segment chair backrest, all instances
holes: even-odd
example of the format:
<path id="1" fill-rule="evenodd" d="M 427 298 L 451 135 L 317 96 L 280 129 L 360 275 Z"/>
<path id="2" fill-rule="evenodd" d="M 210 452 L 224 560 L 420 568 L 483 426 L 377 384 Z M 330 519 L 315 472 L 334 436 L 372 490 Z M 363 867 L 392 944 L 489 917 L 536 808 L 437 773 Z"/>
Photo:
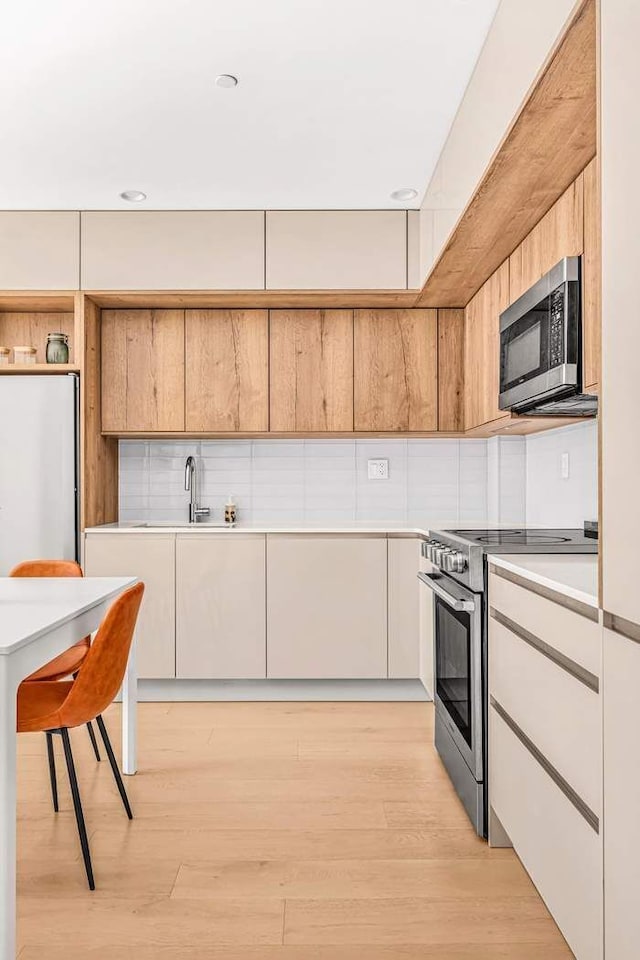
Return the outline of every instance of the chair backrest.
<path id="1" fill-rule="evenodd" d="M 113 602 L 100 626 L 70 691 L 59 712 L 62 725 L 71 727 L 80 725 L 102 713 L 113 700 L 122 684 L 144 589 L 144 583 L 138 583 L 124 592 Z"/>
<path id="2" fill-rule="evenodd" d="M 12 569 L 9 575 L 12 577 L 23 577 L 27 578 L 44 577 L 83 577 L 83 572 L 81 567 L 76 561 L 64 560 L 29 560 L 20 563 Z"/>

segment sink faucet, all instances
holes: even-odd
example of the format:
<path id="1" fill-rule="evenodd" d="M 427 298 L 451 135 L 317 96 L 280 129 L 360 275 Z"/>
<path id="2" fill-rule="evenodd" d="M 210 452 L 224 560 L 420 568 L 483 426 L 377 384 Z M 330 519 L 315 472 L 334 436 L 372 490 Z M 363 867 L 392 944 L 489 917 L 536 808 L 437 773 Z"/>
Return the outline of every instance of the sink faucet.
<path id="1" fill-rule="evenodd" d="M 200 518 L 208 517 L 210 512 L 208 507 L 201 508 L 197 506 L 197 476 L 196 461 L 193 456 L 188 456 L 185 463 L 185 490 L 190 492 L 189 513 L 189 523 L 197 523 Z"/>

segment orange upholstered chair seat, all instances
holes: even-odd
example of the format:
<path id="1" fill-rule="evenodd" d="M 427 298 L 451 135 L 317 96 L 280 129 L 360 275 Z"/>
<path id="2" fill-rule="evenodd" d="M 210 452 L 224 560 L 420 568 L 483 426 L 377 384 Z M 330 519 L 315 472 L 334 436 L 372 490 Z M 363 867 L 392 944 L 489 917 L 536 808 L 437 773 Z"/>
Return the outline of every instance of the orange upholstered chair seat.
<path id="1" fill-rule="evenodd" d="M 18 690 L 17 705 L 17 733 L 38 732 L 60 728 L 64 725 L 60 715 L 60 709 L 68 696 L 73 685 L 73 681 L 42 681 L 37 684 L 27 683 L 21 684 Z"/>

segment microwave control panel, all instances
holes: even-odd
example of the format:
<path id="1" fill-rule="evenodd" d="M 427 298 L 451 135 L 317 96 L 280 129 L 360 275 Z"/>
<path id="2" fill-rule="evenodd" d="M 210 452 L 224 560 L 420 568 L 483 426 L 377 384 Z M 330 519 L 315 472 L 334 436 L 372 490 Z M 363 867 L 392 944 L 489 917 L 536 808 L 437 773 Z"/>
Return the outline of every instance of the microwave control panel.
<path id="1" fill-rule="evenodd" d="M 559 287 L 550 294 L 550 324 L 549 367 L 555 367 L 565 363 L 565 347 L 564 340 L 565 318 L 565 306 L 564 287 Z"/>

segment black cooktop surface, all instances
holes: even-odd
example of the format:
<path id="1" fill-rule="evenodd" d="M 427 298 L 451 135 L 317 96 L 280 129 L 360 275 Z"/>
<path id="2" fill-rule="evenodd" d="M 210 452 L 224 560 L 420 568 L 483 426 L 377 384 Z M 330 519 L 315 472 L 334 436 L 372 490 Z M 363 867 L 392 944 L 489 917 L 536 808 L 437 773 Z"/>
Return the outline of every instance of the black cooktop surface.
<path id="1" fill-rule="evenodd" d="M 459 529 L 444 531 L 473 543 L 487 547 L 498 546 L 547 547 L 590 546 L 593 550 L 597 549 L 595 540 L 585 537 L 582 529 L 532 529 L 515 528 L 511 529 Z"/>

